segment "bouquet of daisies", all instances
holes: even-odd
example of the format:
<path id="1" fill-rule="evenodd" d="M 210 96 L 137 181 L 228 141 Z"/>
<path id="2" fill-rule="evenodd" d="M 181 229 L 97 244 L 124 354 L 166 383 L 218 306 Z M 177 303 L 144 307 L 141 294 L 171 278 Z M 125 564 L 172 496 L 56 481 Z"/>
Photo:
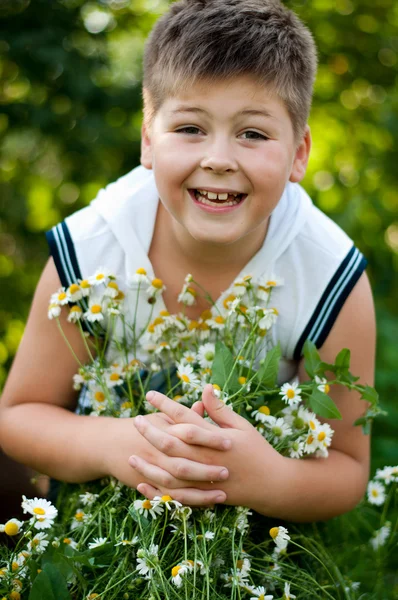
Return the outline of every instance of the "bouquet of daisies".
<path id="1" fill-rule="evenodd" d="M 358 598 L 358 582 L 353 579 L 359 561 L 336 560 L 327 526 L 289 526 L 269 520 L 244 507 L 191 508 L 166 495 L 148 499 L 112 478 L 85 484 L 61 484 L 55 507 L 49 500 L 23 498 L 22 506 L 29 520 L 12 519 L 0 527 L 12 542 L 0 550 L 0 596 L 17 600 L 149 598 L 155 600 L 176 598 L 221 599 Z M 327 457 L 334 430 L 319 418 L 340 418 L 339 411 L 328 394 L 331 385 L 342 385 L 360 392 L 369 407 L 357 424 L 368 431 L 373 418 L 380 412 L 375 389 L 359 384 L 349 370 L 349 350 L 341 350 L 333 365 L 322 362 L 314 345 L 307 341 L 304 351 L 308 382 L 277 384 L 282 352 L 272 331 L 279 314 L 272 297 L 281 282 L 274 276 L 255 281 L 250 275 L 235 281 L 217 304 L 203 291 L 210 304 L 198 320 L 189 319 L 184 308 L 195 303 L 200 285 L 188 274 L 179 297 L 182 312 L 171 316 L 162 303 L 163 282 L 159 278 L 149 279 L 144 269 L 139 269 L 127 287 L 106 269 L 99 269 L 93 276 L 52 294 L 48 311 L 68 343 L 59 319 L 62 310 L 69 310 L 68 319 L 80 329 L 91 362 L 79 365 L 72 385 L 80 392 L 78 412 L 85 415 L 130 418 L 155 410 L 146 400 L 146 392 L 154 388 L 189 407 L 200 398 L 204 385 L 211 384 L 222 402 L 249 421 L 279 453 L 295 458 Z M 394 512 L 393 501 L 398 475 L 397 467 L 385 467 L 369 485 L 367 506 L 375 523 L 365 541 L 367 555 L 381 552 L 396 539 L 396 527 L 385 509 L 378 521 L 378 506 L 388 506 Z"/>

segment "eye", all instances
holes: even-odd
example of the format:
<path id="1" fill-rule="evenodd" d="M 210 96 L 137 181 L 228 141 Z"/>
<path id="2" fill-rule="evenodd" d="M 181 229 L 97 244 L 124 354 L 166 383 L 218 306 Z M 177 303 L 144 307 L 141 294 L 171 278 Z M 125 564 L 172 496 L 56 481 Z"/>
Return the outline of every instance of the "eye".
<path id="1" fill-rule="evenodd" d="M 185 126 L 187 127 L 183 127 L 176 130 L 176 133 L 185 133 L 189 135 L 194 135 L 201 131 L 200 130 L 198 127 L 192 126 Z"/>
<path id="2" fill-rule="evenodd" d="M 244 132 L 240 135 L 245 136 L 245 135 L 250 136 L 245 138 L 245 139 L 250 140 L 265 140 L 269 139 L 268 137 L 256 131 L 250 130 Z"/>

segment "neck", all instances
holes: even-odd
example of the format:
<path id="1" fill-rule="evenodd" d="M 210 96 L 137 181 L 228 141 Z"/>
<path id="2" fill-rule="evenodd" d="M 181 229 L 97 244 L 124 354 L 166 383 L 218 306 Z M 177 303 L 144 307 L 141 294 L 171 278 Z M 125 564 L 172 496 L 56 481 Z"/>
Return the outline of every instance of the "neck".
<path id="1" fill-rule="evenodd" d="M 264 241 L 268 229 L 269 219 L 266 224 L 253 230 L 249 234 L 229 245 L 205 243 L 195 239 L 173 218 L 163 206 L 160 201 L 156 223 L 163 242 L 178 256 L 179 262 L 187 263 L 187 272 L 194 270 L 196 272 L 211 271 L 223 269 L 229 272 L 234 271 L 238 273 L 260 249 Z"/>

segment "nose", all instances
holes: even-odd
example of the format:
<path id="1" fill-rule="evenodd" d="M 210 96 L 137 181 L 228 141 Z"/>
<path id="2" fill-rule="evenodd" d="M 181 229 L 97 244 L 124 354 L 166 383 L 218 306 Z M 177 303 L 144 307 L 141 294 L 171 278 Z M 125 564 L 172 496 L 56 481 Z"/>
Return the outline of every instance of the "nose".
<path id="1" fill-rule="evenodd" d="M 227 139 L 218 139 L 211 142 L 207 145 L 205 155 L 202 159 L 200 165 L 204 169 L 219 173 L 236 171 L 238 167 L 236 159 L 234 158 L 233 149 Z"/>

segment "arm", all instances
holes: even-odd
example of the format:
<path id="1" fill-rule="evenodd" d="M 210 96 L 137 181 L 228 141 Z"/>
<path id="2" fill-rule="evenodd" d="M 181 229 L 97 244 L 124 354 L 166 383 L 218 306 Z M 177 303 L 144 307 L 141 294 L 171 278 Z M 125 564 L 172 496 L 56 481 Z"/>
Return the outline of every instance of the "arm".
<path id="1" fill-rule="evenodd" d="M 341 387 L 332 390 L 332 395 L 343 417 L 342 421 L 330 421 L 335 433 L 329 458 L 297 460 L 280 456 L 249 423 L 228 409 L 213 397 L 208 386 L 203 395 L 203 403 L 208 413 L 232 442 L 232 446 L 223 460 L 230 473 L 229 479 L 219 487 L 227 493 L 227 504 L 248 506 L 265 515 L 296 521 L 310 521 L 327 519 L 347 511 L 354 507 L 365 491 L 369 466 L 369 437 L 364 435 L 360 427 L 356 427 L 352 424 L 364 411 L 364 404 L 354 392 L 350 392 Z M 333 362 L 337 353 L 344 347 L 350 347 L 352 355 L 352 371 L 360 377 L 360 382 L 373 385 L 375 340 L 375 326 L 372 299 L 367 277 L 363 275 L 346 302 L 328 338 L 320 352 L 322 359 L 327 362 Z M 147 479 L 152 480 L 152 485 L 145 484 L 138 488 L 150 498 L 169 489 L 172 496 L 185 503 L 184 490 L 175 478 L 151 471 L 150 466 L 141 460 L 138 464 L 138 469 Z M 173 456 L 185 456 L 204 464 L 214 464 L 215 457 L 212 453 L 195 447 L 193 455 L 188 446 L 178 452 L 168 440 L 165 451 Z M 194 423 L 194 416 L 182 412 L 176 417 L 172 402 L 156 393 L 154 405 L 167 414 L 176 422 Z M 140 432 L 157 447 L 164 449 L 165 437 L 147 423 L 141 421 Z M 303 365 L 300 365 L 300 376 L 305 379 Z M 195 439 L 191 438 L 190 442 L 195 445 Z"/>

